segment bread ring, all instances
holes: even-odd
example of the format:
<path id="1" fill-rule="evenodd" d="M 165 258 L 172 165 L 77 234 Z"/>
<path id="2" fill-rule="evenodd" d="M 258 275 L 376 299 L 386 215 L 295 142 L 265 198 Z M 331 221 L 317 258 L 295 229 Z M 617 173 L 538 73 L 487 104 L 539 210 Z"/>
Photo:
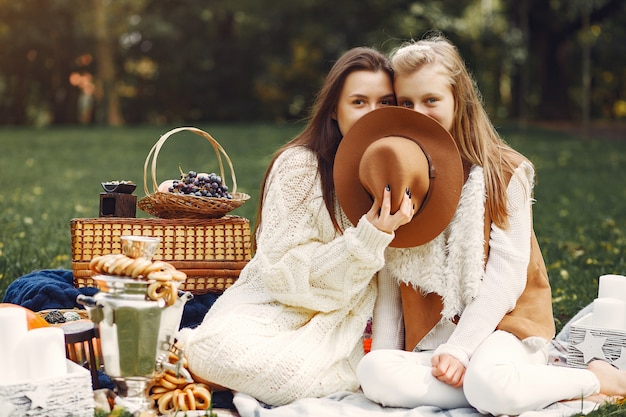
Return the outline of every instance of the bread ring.
<path id="1" fill-rule="evenodd" d="M 181 358 L 175 353 L 171 351 L 170 351 L 168 355 L 168 362 L 174 364 L 178 361 L 181 360 L 183 361 L 182 366 L 186 368 L 188 366 L 187 364 L 187 360 L 184 356 Z"/>
<path id="2" fill-rule="evenodd" d="M 158 385 L 153 385 L 155 386 L 151 387 L 150 392 L 154 394 L 162 394 L 168 391 L 165 387 Z M 159 380 L 156 382 L 160 382 L 160 378 Z"/>
<path id="3" fill-rule="evenodd" d="M 155 282 L 150 284 L 147 290 L 147 295 L 150 299 L 155 301 L 159 299 L 168 297 L 168 289 L 163 283 L 159 282 Z"/>
<path id="4" fill-rule="evenodd" d="M 184 389 L 184 393 L 186 397 L 186 403 L 188 403 L 188 406 L 189 410 L 196 410 L 197 408 L 195 397 L 192 386 L 194 384 L 190 384 Z"/>
<path id="5" fill-rule="evenodd" d="M 166 302 L 167 305 L 170 306 L 175 304 L 177 300 L 178 296 L 178 291 L 174 283 L 170 282 L 168 286 L 169 290 L 168 295 Z"/>
<path id="6" fill-rule="evenodd" d="M 96 266 L 100 259 L 100 256 L 95 256 L 97 257 L 92 258 L 89 264 L 89 269 L 93 272 L 97 272 Z"/>
<path id="7" fill-rule="evenodd" d="M 133 263 L 128 270 L 128 275 L 137 280 L 142 274 L 145 278 L 146 275 L 144 271 L 147 267 L 151 265 L 151 260 L 144 258 L 136 258 Z"/>
<path id="8" fill-rule="evenodd" d="M 151 262 L 151 264 L 146 267 L 144 271 L 144 276 L 146 276 L 153 272 L 160 271 L 162 270 L 162 261 L 154 261 L 156 262 Z"/>
<path id="9" fill-rule="evenodd" d="M 170 271 L 158 270 L 156 271 L 150 272 L 147 276 L 147 278 L 151 280 L 164 281 L 169 281 L 172 279 L 172 275 Z"/>
<path id="10" fill-rule="evenodd" d="M 110 255 L 105 255 L 100 257 L 96 265 L 96 269 L 98 273 L 104 273 L 105 271 L 105 266 L 106 262 L 110 259 L 111 255 L 109 254 Z"/>
<path id="11" fill-rule="evenodd" d="M 175 391 L 170 391 L 166 393 L 157 401 L 158 405 L 158 409 L 161 414 L 165 415 L 170 413 L 176 411 Z"/>
<path id="12" fill-rule="evenodd" d="M 193 386 L 193 392 L 196 404 L 197 409 L 201 410 L 209 408 L 211 403 L 211 395 L 210 391 L 206 385 L 199 383 L 194 383 Z"/>
<path id="13" fill-rule="evenodd" d="M 111 255 L 107 255 L 106 259 L 104 260 L 102 268 L 102 272 L 109 274 L 111 273 L 111 270 L 113 266 L 117 259 L 117 256 L 113 254 L 109 254 Z"/>
<path id="14" fill-rule="evenodd" d="M 110 274 L 113 274 L 113 270 L 118 266 L 121 259 L 117 256 L 115 256 L 111 255 L 107 261 L 105 261 L 104 268 L 105 266 L 105 271 Z"/>
<path id="15" fill-rule="evenodd" d="M 94 257 L 90 263 L 90 268 L 96 273 L 103 273 L 104 264 L 107 259 L 108 259 L 110 255 L 102 255 Z"/>
<path id="16" fill-rule="evenodd" d="M 149 397 L 153 400 L 157 401 L 156 400 L 160 399 L 163 395 L 169 391 L 165 387 L 161 386 L 155 386 L 151 388 L 149 392 Z"/>
<path id="17" fill-rule="evenodd" d="M 187 397 L 186 393 L 181 391 L 176 397 L 178 409 L 184 411 L 190 411 L 191 409 L 189 405 L 187 403 Z"/>
<path id="18" fill-rule="evenodd" d="M 128 257 L 124 255 L 123 255 L 118 258 L 117 258 L 112 267 L 110 271 L 113 275 L 127 275 L 123 272 L 125 272 L 126 268 L 130 266 L 134 261 L 133 259 Z"/>
<path id="19" fill-rule="evenodd" d="M 170 272 L 172 277 L 175 281 L 182 281 L 186 280 L 187 276 L 185 272 L 178 270 L 175 269 Z"/>
<path id="20" fill-rule="evenodd" d="M 172 390 L 174 390 L 178 388 L 178 385 L 172 383 L 162 378 L 159 382 L 161 386 L 171 391 Z"/>
<path id="21" fill-rule="evenodd" d="M 98 256 L 93 259 L 93 266 L 94 272 L 98 273 L 102 273 L 103 271 L 105 261 L 108 259 L 108 255 L 100 255 L 102 256 Z"/>
<path id="22" fill-rule="evenodd" d="M 173 384 L 180 385 L 188 384 L 185 378 L 181 376 L 177 377 L 173 374 L 169 372 L 165 372 L 162 378 Z"/>

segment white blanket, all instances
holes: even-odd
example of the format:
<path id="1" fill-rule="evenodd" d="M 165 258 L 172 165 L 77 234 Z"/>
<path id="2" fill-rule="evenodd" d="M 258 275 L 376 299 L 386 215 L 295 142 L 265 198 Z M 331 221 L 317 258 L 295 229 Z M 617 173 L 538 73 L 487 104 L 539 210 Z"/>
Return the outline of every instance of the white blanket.
<path id="1" fill-rule="evenodd" d="M 473 408 L 463 408 L 444 410 L 436 407 L 424 406 L 412 409 L 394 408 L 383 407 L 376 403 L 369 401 L 362 393 L 341 392 L 322 398 L 301 399 L 287 405 L 276 407 L 267 407 L 249 395 L 237 393 L 234 398 L 234 402 L 240 417 L 485 417 Z M 564 403 L 556 403 L 542 410 L 523 413 L 520 417 L 564 417 L 571 416 L 577 413 L 589 413 L 599 405 L 589 402 L 571 401 Z"/>
<path id="2" fill-rule="evenodd" d="M 278 407 L 270 407 L 243 393 L 236 393 L 233 401 L 241 417 L 402 417 L 485 417 L 474 408 L 464 408 L 445 410 L 435 407 L 425 406 L 412 409 L 394 408 L 383 407 L 367 399 L 362 393 L 341 392 L 322 398 L 311 398 L 298 400 L 290 404 Z M 598 407 L 598 403 L 577 401 L 555 403 L 542 410 L 526 412 L 519 417 L 567 417 L 579 413 L 586 414 Z M 566 364 L 566 347 L 569 331 L 569 322 L 554 340 L 552 347 L 552 362 L 557 366 Z M 588 313 L 589 306 L 577 314 L 570 323 Z"/>

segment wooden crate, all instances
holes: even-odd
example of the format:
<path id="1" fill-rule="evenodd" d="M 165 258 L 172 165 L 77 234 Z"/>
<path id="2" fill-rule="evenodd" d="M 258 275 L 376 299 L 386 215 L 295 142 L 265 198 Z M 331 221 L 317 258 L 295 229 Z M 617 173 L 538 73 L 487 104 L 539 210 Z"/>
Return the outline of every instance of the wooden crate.
<path id="1" fill-rule="evenodd" d="M 68 374 L 62 377 L 46 378 L 8 384 L 0 384 L 0 402 L 3 412 L 9 413 L 2 415 L 44 417 L 64 417 L 68 416 L 83 417 L 93 417 L 95 408 L 91 377 L 88 370 L 68 360 Z"/>
<path id="2" fill-rule="evenodd" d="M 592 317 L 593 313 L 589 313 L 571 324 L 568 338 L 567 361 L 568 365 L 579 368 L 586 368 L 588 362 L 595 358 L 605 360 L 621 370 L 626 370 L 626 332 L 618 330 L 608 329 L 603 329 L 592 326 Z M 600 351 L 603 358 L 598 358 Z"/>
<path id="3" fill-rule="evenodd" d="M 238 216 L 229 216 L 216 219 L 169 219 L 147 218 L 79 218 L 71 220 L 72 268 L 75 287 L 95 286 L 89 266 L 91 259 L 96 256 L 113 253 L 121 253 L 121 235 L 136 235 L 157 237 L 162 240 L 153 259 L 166 261 L 187 274 L 187 279 L 181 289 L 196 294 L 211 292 L 222 292 L 235 282 L 243 268 L 251 258 L 251 237 L 249 220 Z"/>

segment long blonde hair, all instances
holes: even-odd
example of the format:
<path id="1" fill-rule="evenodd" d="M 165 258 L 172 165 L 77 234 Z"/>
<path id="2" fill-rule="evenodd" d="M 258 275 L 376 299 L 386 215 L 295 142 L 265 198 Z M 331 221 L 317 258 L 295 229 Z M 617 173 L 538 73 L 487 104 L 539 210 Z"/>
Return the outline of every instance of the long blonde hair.
<path id="1" fill-rule="evenodd" d="M 392 67 L 396 76 L 409 75 L 425 65 L 437 63 L 447 70 L 455 104 L 453 125 L 450 132 L 457 144 L 463 161 L 482 166 L 484 172 L 487 196 L 486 208 L 495 224 L 503 228 L 508 226 L 508 218 L 506 189 L 508 185 L 506 171 L 513 173 L 521 155 L 507 145 L 496 131 L 483 106 L 480 93 L 474 80 L 469 73 L 457 48 L 442 35 L 436 34 L 424 39 L 403 44 L 391 54 Z"/>

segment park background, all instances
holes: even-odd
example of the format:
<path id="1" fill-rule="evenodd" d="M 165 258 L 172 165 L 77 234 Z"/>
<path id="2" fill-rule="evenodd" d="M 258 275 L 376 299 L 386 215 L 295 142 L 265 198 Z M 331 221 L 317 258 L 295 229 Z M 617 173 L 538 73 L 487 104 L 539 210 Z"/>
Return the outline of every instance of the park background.
<path id="1" fill-rule="evenodd" d="M 366 44 L 388 53 L 403 42 L 437 29 L 457 44 L 481 90 L 487 110 L 505 139 L 532 159 L 537 168 L 535 226 L 553 286 L 555 315 L 558 327 L 596 296 L 598 275 L 609 273 L 626 274 L 626 187 L 623 174 L 626 163 L 626 1 L 620 0 L 359 0 L 330 1 L 254 0 L 0 0 L 0 299 L 12 281 L 36 269 L 71 268 L 70 219 L 78 217 L 98 217 L 100 181 L 131 180 L 139 184 L 136 194 L 143 197 L 143 162 L 154 142 L 172 127 L 194 125 L 211 133 L 225 148 L 234 164 L 240 189 L 252 198 L 234 213 L 254 220 L 260 182 L 272 153 L 301 129 L 315 95 L 330 66 L 344 50 Z M 179 164 L 186 169 L 211 172 L 215 161 L 207 142 L 192 134 L 170 140 L 159 156 L 159 180 L 177 177 Z"/>

